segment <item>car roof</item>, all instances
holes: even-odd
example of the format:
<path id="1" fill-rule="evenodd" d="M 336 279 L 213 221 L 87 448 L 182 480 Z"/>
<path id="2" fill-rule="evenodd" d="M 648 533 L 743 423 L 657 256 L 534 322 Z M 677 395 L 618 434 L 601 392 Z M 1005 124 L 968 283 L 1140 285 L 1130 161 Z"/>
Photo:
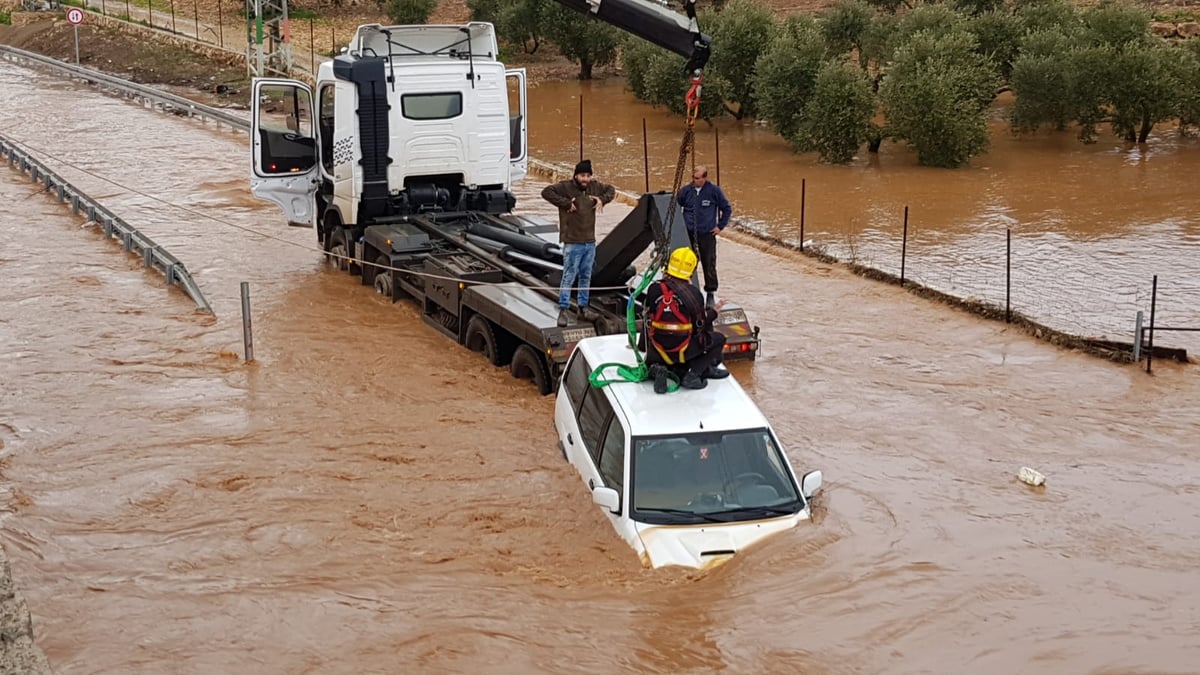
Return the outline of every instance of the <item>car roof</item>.
<path id="1" fill-rule="evenodd" d="M 645 436 L 762 428 L 770 426 L 768 421 L 733 375 L 722 379 L 709 379 L 707 388 L 700 390 L 680 389 L 663 395 L 655 394 L 652 381 L 633 383 L 620 381 L 606 386 L 631 425 L 630 435 Z M 577 343 L 576 349 L 580 350 L 591 368 L 610 363 L 619 363 L 630 366 L 636 365 L 636 355 L 630 347 L 627 335 L 618 334 L 586 338 Z M 605 369 L 604 376 L 609 379 L 617 379 L 616 369 Z"/>

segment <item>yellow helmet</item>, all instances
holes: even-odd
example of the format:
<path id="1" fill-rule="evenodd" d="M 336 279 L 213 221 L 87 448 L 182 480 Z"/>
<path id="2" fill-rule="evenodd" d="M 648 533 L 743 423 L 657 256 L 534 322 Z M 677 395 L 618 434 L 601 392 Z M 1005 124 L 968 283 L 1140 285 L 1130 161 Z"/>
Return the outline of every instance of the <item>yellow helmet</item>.
<path id="1" fill-rule="evenodd" d="M 682 247 L 673 251 L 669 259 L 666 273 L 674 277 L 689 281 L 698 263 L 697 256 L 690 247 Z"/>

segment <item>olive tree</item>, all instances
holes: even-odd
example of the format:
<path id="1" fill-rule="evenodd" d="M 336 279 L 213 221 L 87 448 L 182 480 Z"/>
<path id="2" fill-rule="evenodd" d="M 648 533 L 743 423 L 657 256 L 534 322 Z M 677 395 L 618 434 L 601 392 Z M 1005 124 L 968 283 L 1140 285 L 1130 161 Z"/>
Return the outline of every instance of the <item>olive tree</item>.
<path id="1" fill-rule="evenodd" d="M 1020 49 L 1020 42 L 1024 28 L 1019 18 L 1010 12 L 1003 10 L 983 12 L 969 21 L 968 28 L 975 36 L 977 41 L 977 51 L 991 61 L 1006 83 L 1011 80 L 1013 66 Z"/>
<path id="2" fill-rule="evenodd" d="M 840 0 L 836 4 L 820 16 L 820 26 L 829 49 L 831 53 L 841 55 L 856 51 L 861 65 L 865 69 L 866 63 L 863 46 L 865 37 L 872 21 L 874 11 L 864 0 Z"/>
<path id="3" fill-rule="evenodd" d="M 756 62 L 755 67 L 754 94 L 761 117 L 767 121 L 775 132 L 790 140 L 798 129 L 805 104 L 809 97 L 826 53 L 825 41 L 821 30 L 813 18 L 792 15 L 775 32 L 771 40 Z"/>
<path id="4" fill-rule="evenodd" d="M 389 0 L 387 7 L 387 14 L 390 21 L 396 24 L 422 24 L 426 22 L 433 11 L 437 6 L 437 0 Z"/>
<path id="5" fill-rule="evenodd" d="M 685 111 L 685 96 L 690 86 L 690 82 L 685 71 L 685 62 L 684 58 L 638 38 L 629 35 L 622 44 L 621 59 L 627 86 L 636 98 L 655 106 L 661 106 L 674 113 L 682 115 Z M 705 76 L 698 115 L 701 119 L 712 120 L 725 114 L 723 94 L 725 83 L 718 75 L 709 72 Z"/>
<path id="6" fill-rule="evenodd" d="M 1183 81 L 1179 99 L 1180 132 L 1184 131 L 1190 127 L 1200 127 L 1200 40 L 1192 39 L 1181 50 L 1181 71 L 1183 75 Z"/>
<path id="7" fill-rule="evenodd" d="M 1075 78 L 1066 66 L 1067 59 L 1076 46 L 1074 40 L 1057 28 L 1034 32 L 1025 37 L 1021 44 L 1020 53 L 1014 62 L 1010 82 L 1016 97 L 1011 119 L 1012 128 L 1021 131 L 1031 131 L 1047 123 L 1057 130 L 1065 130 L 1068 123 L 1074 120 L 1076 104 L 1072 100 L 1071 90 L 1075 83 Z"/>
<path id="8" fill-rule="evenodd" d="M 988 137 L 985 109 L 995 97 L 998 77 L 988 61 L 976 51 L 977 44 L 973 35 L 964 31 L 945 34 L 922 29 L 912 36 L 907 43 L 897 49 L 893 63 L 882 84 L 880 94 L 890 137 L 907 142 L 916 150 L 920 164 L 950 168 L 961 166 L 987 147 Z"/>
<path id="9" fill-rule="evenodd" d="M 554 3 L 544 8 L 543 34 L 560 52 L 563 56 L 580 64 L 579 79 L 587 80 L 592 78 L 594 67 L 610 64 L 616 60 L 618 47 L 622 36 L 615 28 L 594 18 Z"/>
<path id="10" fill-rule="evenodd" d="M 791 141 L 795 147 L 818 152 L 822 161 L 833 163 L 849 162 L 865 142 L 878 135 L 871 122 L 876 110 L 876 100 L 870 79 L 857 65 L 840 61 L 828 61 L 820 69 L 815 79 L 811 95 L 805 104 L 799 125 Z"/>
<path id="11" fill-rule="evenodd" d="M 707 26 L 713 41 L 709 70 L 727 83 L 724 93 L 726 100 L 730 103 L 729 112 L 737 119 L 755 116 L 756 108 L 754 89 L 755 66 L 777 26 L 774 17 L 770 10 L 756 0 L 732 0 L 719 12 L 705 11 L 698 17 L 701 27 Z"/>
<path id="12" fill-rule="evenodd" d="M 467 0 L 471 21 L 480 21 L 492 23 L 495 27 L 498 40 L 503 43 L 520 46 L 525 53 L 535 54 L 544 38 L 544 28 L 546 21 L 547 0 Z"/>

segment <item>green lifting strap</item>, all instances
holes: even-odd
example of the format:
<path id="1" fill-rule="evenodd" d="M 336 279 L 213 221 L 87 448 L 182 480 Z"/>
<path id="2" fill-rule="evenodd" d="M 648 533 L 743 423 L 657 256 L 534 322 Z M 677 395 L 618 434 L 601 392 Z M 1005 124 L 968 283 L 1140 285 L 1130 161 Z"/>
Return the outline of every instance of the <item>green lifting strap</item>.
<path id="1" fill-rule="evenodd" d="M 636 343 L 636 326 L 634 310 L 635 299 L 643 294 L 652 281 L 659 266 L 649 265 L 645 271 L 636 291 L 630 295 L 627 305 L 627 333 L 630 346 L 636 356 L 636 365 L 632 366 L 622 363 L 605 363 L 595 368 L 589 376 L 590 385 L 600 388 L 615 382 L 626 382 L 637 383 L 649 380 L 649 369 Z M 679 387 L 678 378 L 672 373 L 668 373 L 668 392 L 675 392 Z M 602 371 L 615 367 L 617 377 L 613 379 L 605 378 Z"/>

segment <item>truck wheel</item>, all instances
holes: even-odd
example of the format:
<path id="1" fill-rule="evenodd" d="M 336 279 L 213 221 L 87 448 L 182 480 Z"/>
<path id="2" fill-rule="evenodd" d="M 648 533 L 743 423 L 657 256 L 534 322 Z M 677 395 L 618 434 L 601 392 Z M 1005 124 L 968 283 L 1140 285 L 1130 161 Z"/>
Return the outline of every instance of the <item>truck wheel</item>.
<path id="1" fill-rule="evenodd" d="M 514 353 L 511 365 L 511 373 L 515 378 L 531 380 L 542 396 L 548 395 L 552 389 L 549 375 L 546 369 L 545 363 L 540 354 L 527 344 L 519 345 Z"/>
<path id="2" fill-rule="evenodd" d="M 482 353 L 492 366 L 502 365 L 495 335 L 490 322 L 480 315 L 473 315 L 468 323 L 464 343 L 466 347 L 472 351 Z"/>
<path id="3" fill-rule="evenodd" d="M 345 243 L 345 236 L 344 231 L 339 230 L 332 235 L 332 239 L 327 260 L 331 266 L 340 271 L 346 271 L 349 265 L 348 256 L 349 250 Z"/>
<path id="4" fill-rule="evenodd" d="M 373 284 L 376 291 L 380 294 L 386 297 L 391 298 L 393 294 L 392 285 L 391 274 L 389 270 L 381 269 L 376 269 Z M 376 263 L 391 266 L 390 259 L 386 256 L 380 256 Z"/>

